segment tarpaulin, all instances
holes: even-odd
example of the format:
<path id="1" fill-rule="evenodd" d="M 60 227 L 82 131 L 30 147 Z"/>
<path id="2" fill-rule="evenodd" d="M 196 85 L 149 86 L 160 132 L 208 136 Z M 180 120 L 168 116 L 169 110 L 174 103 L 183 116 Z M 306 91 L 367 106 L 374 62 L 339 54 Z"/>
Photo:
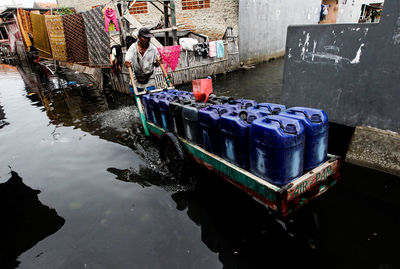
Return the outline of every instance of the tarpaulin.
<path id="1" fill-rule="evenodd" d="M 52 59 L 51 49 L 45 22 L 45 18 L 44 15 L 35 14 L 30 12 L 30 16 L 33 30 L 33 44 L 36 49 L 39 50 L 39 56 L 42 58 Z"/>
<path id="2" fill-rule="evenodd" d="M 47 28 L 48 35 L 51 47 L 53 58 L 56 60 L 63 61 L 67 61 L 66 45 L 63 24 L 62 19 L 60 15 L 46 15 L 45 20 Z"/>
<path id="3" fill-rule="evenodd" d="M 30 17 L 30 12 L 20 8 L 19 7 L 18 12 L 21 17 L 21 21 L 22 20 L 23 27 L 28 34 L 33 34 L 33 30 Z"/>
<path id="4" fill-rule="evenodd" d="M 19 26 L 20 32 L 24 42 L 25 47 L 29 52 L 30 50 L 30 46 L 32 46 L 32 43 L 29 37 L 29 31 L 30 17 L 26 17 L 26 15 L 25 11 L 20 8 L 18 8 L 17 13 L 17 19 Z M 29 19 L 29 25 L 27 20 L 27 19 Z"/>
<path id="5" fill-rule="evenodd" d="M 72 14 L 70 15 L 66 15 L 62 16 L 63 25 L 66 44 L 67 56 L 67 61 L 77 63 L 83 64 L 88 63 L 88 52 L 86 36 L 84 23 L 83 19 L 82 14 Z"/>
<path id="6" fill-rule="evenodd" d="M 108 35 L 105 31 L 103 15 L 102 11 L 103 7 L 99 6 L 83 13 L 82 14 L 84 20 L 89 57 L 89 65 L 99 67 L 110 67 L 110 40 Z"/>
<path id="7" fill-rule="evenodd" d="M 157 48 L 161 56 L 165 69 L 167 70 L 168 66 L 169 65 L 174 72 L 179 62 L 179 58 L 181 50 L 181 45 L 176 45 L 174 46 L 170 46 Z"/>

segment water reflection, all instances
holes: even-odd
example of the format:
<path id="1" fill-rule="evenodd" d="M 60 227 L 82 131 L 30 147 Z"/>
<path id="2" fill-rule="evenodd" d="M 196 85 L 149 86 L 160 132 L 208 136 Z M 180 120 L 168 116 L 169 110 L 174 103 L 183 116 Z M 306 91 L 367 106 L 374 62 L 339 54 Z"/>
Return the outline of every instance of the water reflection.
<path id="1" fill-rule="evenodd" d="M 100 137 L 106 140 L 129 146 L 134 149 L 138 139 L 132 136 L 132 130 L 138 131 L 136 134 L 140 133 L 140 121 L 137 116 L 138 112 L 134 106 L 134 101 L 131 99 L 116 93 L 107 95 L 101 90 L 95 87 L 89 79 L 81 74 L 65 69 L 56 76 L 46 73 L 42 67 L 36 64 L 31 64 L 17 68 L 26 86 L 27 96 L 33 104 L 42 108 L 46 113 L 51 123 L 57 127 L 62 126 L 71 126 Z"/>
<path id="2" fill-rule="evenodd" d="M 115 174 L 117 180 L 138 184 L 143 187 L 159 186 L 171 192 L 171 197 L 176 204 L 177 210 L 186 212 L 187 216 L 197 225 L 201 227 L 201 240 L 212 252 L 217 253 L 223 268 L 259 268 L 281 266 L 296 266 L 300 263 L 296 259 L 301 260 L 303 255 L 313 255 L 314 253 L 317 229 L 312 215 L 302 213 L 302 219 L 298 217 L 294 220 L 281 221 L 276 219 L 270 211 L 249 196 L 228 183 L 216 175 L 192 163 L 190 168 L 194 177 L 188 183 L 176 182 L 164 174 L 158 173 L 151 169 L 141 166 L 139 170 L 108 168 L 109 172 Z M 313 264 L 314 260 L 302 260 L 300 264 L 307 265 Z M 293 259 L 285 260 L 289 252 Z"/>
<path id="3" fill-rule="evenodd" d="M 279 58 L 267 63 L 258 64 L 254 69 L 237 71 L 228 73 L 225 75 L 218 75 L 213 78 L 213 89 L 215 94 L 229 96 L 236 98 L 246 98 L 255 100 L 259 102 L 281 103 L 283 74 L 284 58 Z M 191 91 L 192 87 L 191 83 L 179 86 L 180 89 Z"/>
<path id="4" fill-rule="evenodd" d="M 4 127 L 4 126 L 9 124 L 6 120 L 5 122 L 6 117 L 2 106 L 0 104 L 0 129 Z"/>
<path id="5" fill-rule="evenodd" d="M 31 248 L 40 241 L 59 230 L 64 225 L 65 220 L 58 215 L 56 211 L 42 204 L 37 197 L 40 191 L 35 190 L 24 184 L 22 178 L 15 172 L 11 170 L 11 176 L 6 183 L 0 183 L 0 210 L 1 214 L 0 229 L 0 268 L 13 268 L 17 267 L 19 263 L 17 259 L 20 254 Z"/>

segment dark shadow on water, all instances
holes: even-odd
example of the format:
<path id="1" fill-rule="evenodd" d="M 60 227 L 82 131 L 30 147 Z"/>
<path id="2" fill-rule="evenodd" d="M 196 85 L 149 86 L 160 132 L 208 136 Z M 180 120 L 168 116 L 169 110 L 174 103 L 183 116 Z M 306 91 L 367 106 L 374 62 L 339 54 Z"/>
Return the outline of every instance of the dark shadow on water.
<path id="1" fill-rule="evenodd" d="M 353 134 L 354 134 L 355 129 L 356 128 L 343 125 L 330 122 L 329 125 L 329 133 L 328 152 L 331 154 L 338 155 L 342 157 L 345 157 L 347 150 L 351 140 Z"/>
<path id="2" fill-rule="evenodd" d="M 174 193 L 172 197 L 176 203 L 178 210 L 185 211 L 191 220 L 201 227 L 201 238 L 203 242 L 211 251 L 218 253 L 219 259 L 223 264 L 223 268 L 280 268 L 295 267 L 301 265 L 312 267 L 314 260 L 303 259 L 304 255 L 309 256 L 313 255 L 313 250 L 306 237 L 304 223 L 297 222 L 293 227 L 288 227 L 288 224 L 275 218 L 268 209 L 240 190 L 216 176 L 208 172 L 204 172 L 198 180 L 195 189 Z M 287 259 L 288 255 L 292 258 Z"/>
<path id="3" fill-rule="evenodd" d="M 397 177 L 366 168 L 344 163 L 341 172 L 342 182 L 335 188 L 313 202 L 313 206 L 319 217 L 320 235 L 321 246 L 320 251 L 324 260 L 325 268 L 400 268 L 400 260 L 398 256 L 398 244 L 400 237 L 398 230 L 400 226 L 400 217 L 398 213 L 400 205 L 400 200 L 398 194 L 400 190 L 400 181 Z"/>
<path id="4" fill-rule="evenodd" d="M 64 225 L 65 220 L 58 215 L 56 211 L 42 204 L 37 197 L 40 191 L 35 190 L 24 184 L 22 179 L 16 172 L 12 171 L 10 179 L 6 182 L 0 184 L 0 213 L 1 217 L 0 226 L 0 268 L 5 269 L 18 267 L 18 256 L 35 245 L 40 241 L 59 230 Z"/>
<path id="5" fill-rule="evenodd" d="M 185 211 L 190 219 L 201 228 L 201 240 L 212 252 L 217 253 L 224 268 L 338 268 L 395 268 L 400 266 L 398 255 L 398 243 L 400 239 L 398 228 L 400 224 L 398 211 L 400 204 L 400 182 L 398 178 L 385 174 L 351 165 L 345 163 L 341 172 L 342 182 L 283 221 L 277 219 L 263 206 L 243 192 L 221 178 L 198 166 L 190 172 L 195 178 L 189 180 L 192 184 L 184 184 L 171 180 L 170 176 L 162 171 L 162 165 L 157 152 L 157 143 L 143 136 L 132 100 L 123 95 L 115 94 L 108 96 L 87 85 L 76 87 L 63 84 L 68 78 L 62 78 L 60 83 L 39 83 L 35 92 L 34 86 L 27 85 L 27 92 L 34 92 L 32 96 L 26 96 L 34 102 L 40 101 L 52 125 L 59 126 L 72 126 L 98 136 L 103 139 L 128 146 L 141 155 L 148 166 L 141 166 L 137 169 L 108 168 L 107 171 L 115 175 L 117 180 L 138 184 L 144 187 L 158 186 L 170 192 L 178 210 Z M 235 72 L 222 76 L 218 76 L 214 81 L 215 93 L 252 99 L 280 103 L 280 78 L 265 66 L 261 67 L 257 66 L 256 70 Z M 329 153 L 344 156 L 355 128 L 330 123 Z M 275 70 L 278 74 L 283 65 L 279 65 L 279 61 L 274 61 Z M 271 76 L 270 80 L 265 79 L 266 74 Z M 46 79 L 36 77 L 35 81 Z M 51 85 L 60 85 L 60 89 Z M 16 264 L 17 254 L 13 260 Z"/>
<path id="6" fill-rule="evenodd" d="M 316 229 L 312 215 L 308 212 L 301 214 L 301 218 L 297 217 L 286 222 L 276 219 L 272 213 L 265 207 L 240 190 L 225 181 L 213 173 L 192 163 L 190 169 L 194 177 L 183 182 L 178 182 L 165 175 L 143 166 L 137 172 L 130 169 L 122 169 L 110 168 L 106 170 L 115 175 L 117 180 L 139 184 L 143 187 L 158 186 L 170 192 L 178 210 L 185 211 L 191 220 L 201 227 L 201 238 L 203 242 L 212 252 L 217 253 L 225 268 L 264 268 L 268 266 L 280 266 L 285 259 L 284 266 L 297 266 L 300 259 L 302 265 L 312 266 L 315 261 L 302 259 L 303 255 L 314 255 Z M 289 252 L 293 259 L 285 260 Z"/>
<path id="7" fill-rule="evenodd" d="M 325 194 L 285 219 L 276 218 L 268 209 L 237 188 L 216 175 L 200 167 L 196 167 L 194 185 L 187 189 L 175 187 L 180 184 L 173 182 L 168 182 L 169 178 L 156 173 L 150 169 L 142 168 L 137 174 L 129 170 L 107 169 L 112 173 L 117 175 L 117 179 L 146 186 L 160 186 L 172 192 L 171 197 L 175 201 L 177 210 L 185 211 L 190 219 L 201 228 L 201 240 L 212 252 L 217 253 L 224 268 L 361 268 L 399 268 L 398 250 L 400 217 L 397 213 L 400 203 L 398 196 L 400 185 L 398 178 L 379 172 L 345 163 L 342 170 L 342 181 Z"/>

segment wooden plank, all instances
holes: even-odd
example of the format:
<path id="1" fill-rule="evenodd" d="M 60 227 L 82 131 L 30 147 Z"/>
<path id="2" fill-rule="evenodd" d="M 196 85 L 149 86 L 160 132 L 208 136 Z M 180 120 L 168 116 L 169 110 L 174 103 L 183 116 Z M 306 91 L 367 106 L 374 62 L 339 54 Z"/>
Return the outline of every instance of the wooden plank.
<path id="1" fill-rule="evenodd" d="M 328 161 L 309 172 L 305 174 L 289 184 L 291 186 L 287 190 L 287 194 L 286 198 L 288 202 L 305 193 L 316 185 L 328 179 L 329 177 L 337 172 L 339 168 L 339 160 L 333 160 L 335 161 L 328 160 Z"/>
<path id="2" fill-rule="evenodd" d="M 179 28 L 175 27 L 170 27 L 168 28 L 158 29 L 154 30 L 150 30 L 150 32 L 154 34 L 155 33 L 170 32 L 174 31 L 172 30 L 176 30 Z"/>
<path id="3" fill-rule="evenodd" d="M 138 30 L 144 26 L 136 20 L 131 14 L 127 13 L 128 14 L 124 14 L 123 18 L 124 17 L 128 22 L 134 26 L 134 28 L 138 29 Z M 151 43 L 157 47 L 163 47 L 161 43 L 156 39 L 154 37 L 152 38 L 151 39 Z"/>
<path id="4" fill-rule="evenodd" d="M 319 186 L 318 191 L 313 193 L 313 195 L 301 198 L 300 199 L 296 198 L 296 202 L 295 203 L 289 202 L 291 203 L 283 203 L 281 211 L 281 212 L 278 213 L 284 217 L 286 216 L 305 205 L 324 193 L 337 184 L 338 178 L 337 174 L 333 174 L 328 178 L 333 180 L 321 182 L 321 186 Z"/>

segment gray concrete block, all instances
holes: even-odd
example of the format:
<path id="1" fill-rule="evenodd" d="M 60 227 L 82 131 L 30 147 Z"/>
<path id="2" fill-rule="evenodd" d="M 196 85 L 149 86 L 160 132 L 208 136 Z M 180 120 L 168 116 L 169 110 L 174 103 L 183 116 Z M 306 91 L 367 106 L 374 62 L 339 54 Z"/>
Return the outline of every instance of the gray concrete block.
<path id="1" fill-rule="evenodd" d="M 400 134 L 390 131 L 386 131 L 375 128 L 361 126 L 363 127 L 356 127 L 346 155 L 346 162 L 375 169 L 400 176 Z"/>

